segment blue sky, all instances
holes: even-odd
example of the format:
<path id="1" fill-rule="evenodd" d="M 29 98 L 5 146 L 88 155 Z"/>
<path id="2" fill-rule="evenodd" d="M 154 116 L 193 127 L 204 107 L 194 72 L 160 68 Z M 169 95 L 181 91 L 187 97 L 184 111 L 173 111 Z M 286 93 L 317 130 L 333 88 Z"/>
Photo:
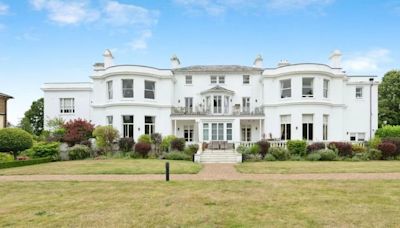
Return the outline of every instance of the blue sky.
<path id="1" fill-rule="evenodd" d="M 0 0 L 0 91 L 15 96 L 9 103 L 9 119 L 15 125 L 33 101 L 43 96 L 40 86 L 45 82 L 88 81 L 93 62 L 102 61 L 102 52 L 107 48 L 112 50 L 117 64 L 140 64 L 163 68 L 170 68 L 169 59 L 174 53 L 180 58 L 182 65 L 205 64 L 232 64 L 251 65 L 256 55 L 262 54 L 265 67 L 273 67 L 282 59 L 287 59 L 290 63 L 307 62 L 327 63 L 328 56 L 335 49 L 340 49 L 343 54 L 343 65 L 349 74 L 372 74 L 381 76 L 388 70 L 399 68 L 400 54 L 400 1 L 390 0 L 252 0 L 179 0 L 140 1 L 116 0 Z"/>

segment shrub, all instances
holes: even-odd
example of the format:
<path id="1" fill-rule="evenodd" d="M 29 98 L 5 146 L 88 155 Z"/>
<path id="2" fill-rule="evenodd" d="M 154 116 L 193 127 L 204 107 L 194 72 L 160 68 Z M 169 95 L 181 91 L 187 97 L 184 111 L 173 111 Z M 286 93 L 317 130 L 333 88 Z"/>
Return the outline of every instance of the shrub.
<path id="1" fill-rule="evenodd" d="M 290 153 L 290 154 L 304 156 L 306 153 L 306 149 L 307 145 L 306 141 L 300 140 L 289 140 L 287 143 L 287 147 Z"/>
<path id="2" fill-rule="evenodd" d="M 343 142 L 331 142 L 330 144 L 329 142 L 328 148 L 332 150 L 337 150 L 339 156 L 346 157 L 351 157 L 352 153 L 352 144 Z"/>
<path id="3" fill-rule="evenodd" d="M 378 145 L 378 149 L 382 152 L 382 158 L 386 160 L 393 159 L 395 155 L 397 149 L 395 144 L 388 142 L 384 142 Z"/>
<path id="4" fill-rule="evenodd" d="M 91 137 L 92 137 L 92 133 L 94 129 L 94 125 L 87 121 L 82 119 L 74 119 L 76 120 L 71 120 L 64 124 L 65 132 L 65 136 L 64 134 L 63 140 L 71 146 L 81 143 L 81 142 L 86 141 Z"/>
<path id="5" fill-rule="evenodd" d="M 182 151 L 184 151 L 185 145 L 186 143 L 184 138 L 176 138 L 172 140 L 170 146 L 171 144 L 171 150 Z"/>
<path id="6" fill-rule="evenodd" d="M 320 156 L 320 160 L 323 161 L 332 161 L 337 160 L 337 156 L 338 156 L 335 151 L 328 149 L 322 149 L 324 150 L 319 150 L 315 153 L 318 153 Z"/>
<path id="7" fill-rule="evenodd" d="M 188 160 L 188 161 L 192 160 L 192 157 L 189 155 L 179 151 L 173 151 L 169 153 L 165 153 L 164 155 L 164 159 L 171 160 Z"/>
<path id="8" fill-rule="evenodd" d="M 160 146 L 162 151 L 167 152 L 171 151 L 170 150 L 172 140 L 176 139 L 177 138 L 173 135 L 169 135 L 165 137 L 162 140 L 162 142 Z"/>
<path id="9" fill-rule="evenodd" d="M 259 147 L 259 153 L 261 154 L 262 158 L 264 158 L 268 151 L 270 146 L 270 143 L 266 140 L 265 139 L 258 141 L 257 144 Z"/>
<path id="10" fill-rule="evenodd" d="M 155 147 L 155 151 L 158 155 L 160 152 L 160 146 L 162 142 L 162 135 L 159 133 L 154 133 L 152 134 L 151 135 L 151 140 Z"/>
<path id="11" fill-rule="evenodd" d="M 8 168 L 25 166 L 30 165 L 45 163 L 51 162 L 52 160 L 52 158 L 37 158 L 39 159 L 23 160 L 18 160 L 12 161 L 0 162 L 0 169 Z"/>
<path id="12" fill-rule="evenodd" d="M 253 144 L 255 145 L 250 146 L 248 149 L 247 153 L 250 154 L 256 155 L 260 154 L 260 152 L 261 150 L 259 145 L 257 144 Z"/>
<path id="13" fill-rule="evenodd" d="M 361 153 L 365 153 L 367 150 L 368 149 L 360 145 L 355 144 L 353 145 L 352 146 L 352 151 L 354 154 Z"/>
<path id="14" fill-rule="evenodd" d="M 318 150 L 325 149 L 325 143 L 319 142 L 315 142 L 317 143 L 313 143 L 307 146 L 307 152 L 310 153 L 311 153 Z"/>
<path id="15" fill-rule="evenodd" d="M 242 155 L 242 160 L 245 161 L 254 162 L 261 161 L 262 159 L 260 154 L 254 154 L 246 153 Z"/>
<path id="16" fill-rule="evenodd" d="M 319 153 L 313 152 L 315 153 L 311 153 L 306 156 L 306 160 L 311 161 L 319 161 L 321 159 L 321 155 Z"/>
<path id="17" fill-rule="evenodd" d="M 271 154 L 269 153 L 265 155 L 264 160 L 269 161 L 276 161 L 276 158 Z"/>
<path id="18" fill-rule="evenodd" d="M 124 152 L 129 152 L 133 150 L 133 145 L 134 147 L 135 142 L 133 138 L 121 138 L 119 141 L 119 149 Z"/>
<path id="19" fill-rule="evenodd" d="M 31 135 L 27 132 L 21 129 L 15 128 L 6 128 L 0 130 L 0 152 L 12 152 L 15 160 L 16 160 L 18 154 L 22 151 L 31 148 L 33 144 L 33 140 Z"/>
<path id="20" fill-rule="evenodd" d="M 379 144 L 381 143 L 381 138 L 377 136 L 374 137 L 368 141 L 368 144 L 369 148 L 377 149 Z"/>
<path id="21" fill-rule="evenodd" d="M 141 135 L 138 139 L 138 143 L 145 143 L 150 144 L 152 143 L 151 138 L 151 136 L 146 134 Z"/>
<path id="22" fill-rule="evenodd" d="M 5 153 L 0 152 L 0 162 L 11 161 L 13 160 L 13 156 L 11 154 Z"/>
<path id="23" fill-rule="evenodd" d="M 242 154 L 246 153 L 246 149 L 247 150 L 246 146 L 242 145 L 239 145 L 236 150 L 237 152 Z"/>
<path id="24" fill-rule="evenodd" d="M 375 135 L 381 137 L 379 138 L 392 137 L 400 137 L 400 125 L 396 125 L 394 126 L 390 125 L 386 125 L 381 128 L 380 128 L 376 131 Z"/>
<path id="25" fill-rule="evenodd" d="M 396 145 L 396 151 L 394 155 L 395 156 L 396 156 L 400 155 L 400 137 L 387 137 L 389 138 L 384 138 L 383 137 L 382 142 L 387 142 L 392 143 Z"/>
<path id="26" fill-rule="evenodd" d="M 366 153 L 369 160 L 381 160 L 382 158 L 382 152 L 380 150 L 376 149 L 370 149 L 370 150 L 366 152 L 368 153 Z"/>
<path id="27" fill-rule="evenodd" d="M 196 144 L 192 144 L 188 146 L 185 149 L 185 153 L 191 156 L 197 153 L 197 152 L 199 148 L 200 147 Z"/>
<path id="28" fill-rule="evenodd" d="M 299 155 L 290 155 L 290 156 L 289 160 L 292 161 L 301 161 L 305 159 Z"/>
<path id="29" fill-rule="evenodd" d="M 269 149 L 269 153 L 273 155 L 276 159 L 277 160 L 283 161 L 288 159 L 289 157 L 289 151 L 287 149 L 278 147 L 272 147 Z"/>
<path id="30" fill-rule="evenodd" d="M 79 160 L 87 158 L 90 156 L 90 149 L 88 146 L 76 144 L 68 150 L 68 155 L 70 160 Z"/>
<path id="31" fill-rule="evenodd" d="M 144 158 L 146 158 L 151 149 L 151 144 L 143 142 L 139 142 L 135 144 L 135 152 L 136 152 L 142 156 Z"/>
<path id="32" fill-rule="evenodd" d="M 96 144 L 99 148 L 107 151 L 111 151 L 112 149 L 112 145 L 113 143 L 119 136 L 118 130 L 117 130 L 111 126 L 97 126 L 93 132 L 93 135 L 96 139 Z"/>
<path id="33" fill-rule="evenodd" d="M 58 160 L 59 156 L 59 145 L 61 145 L 57 142 L 45 143 L 47 142 L 40 142 L 36 144 L 31 148 L 33 158 L 37 158 L 50 157 L 54 159 L 54 160 Z"/>

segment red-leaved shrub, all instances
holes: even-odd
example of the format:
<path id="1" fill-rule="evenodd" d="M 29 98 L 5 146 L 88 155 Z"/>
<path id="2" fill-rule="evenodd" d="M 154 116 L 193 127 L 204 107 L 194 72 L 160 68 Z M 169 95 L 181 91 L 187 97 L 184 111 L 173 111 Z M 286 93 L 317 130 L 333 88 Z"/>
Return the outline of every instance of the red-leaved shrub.
<path id="1" fill-rule="evenodd" d="M 307 152 L 310 153 L 311 153 L 315 151 L 325 149 L 325 143 L 319 142 L 315 142 L 317 143 L 313 143 L 307 146 Z"/>
<path id="2" fill-rule="evenodd" d="M 337 149 L 338 153 L 339 156 L 346 157 L 351 157 L 352 155 L 352 144 L 343 142 L 330 142 L 328 146 L 329 149 Z"/>
<path id="3" fill-rule="evenodd" d="M 80 144 L 82 142 L 87 141 L 91 136 L 92 138 L 92 133 L 94 129 L 94 125 L 87 121 L 79 118 L 80 119 L 71 120 L 64 124 L 65 132 L 63 139 L 70 146 L 72 146 L 76 144 Z"/>
<path id="4" fill-rule="evenodd" d="M 400 137 L 389 137 L 387 138 L 383 138 L 382 141 L 383 143 L 387 142 L 390 143 L 394 143 L 392 144 L 396 145 L 396 151 L 394 155 L 395 156 L 399 156 L 400 154 Z"/>
<path id="5" fill-rule="evenodd" d="M 176 138 L 171 141 L 171 150 L 173 151 L 175 150 L 180 151 L 184 151 L 185 145 L 186 143 L 184 138 Z"/>
<path id="6" fill-rule="evenodd" d="M 139 142 L 135 144 L 135 152 L 136 152 L 142 156 L 143 158 L 147 157 L 147 156 L 151 149 L 151 144 L 143 142 Z"/>
<path id="7" fill-rule="evenodd" d="M 388 142 L 384 142 L 378 145 L 378 149 L 382 152 L 382 158 L 386 160 L 394 157 L 396 153 L 396 149 L 397 149 L 395 144 Z"/>

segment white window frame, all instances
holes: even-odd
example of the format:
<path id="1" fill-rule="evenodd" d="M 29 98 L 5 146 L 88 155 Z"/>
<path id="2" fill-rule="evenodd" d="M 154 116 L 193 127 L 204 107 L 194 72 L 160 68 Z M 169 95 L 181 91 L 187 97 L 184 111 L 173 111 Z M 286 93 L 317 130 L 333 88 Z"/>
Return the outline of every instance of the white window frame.
<path id="1" fill-rule="evenodd" d="M 106 116 L 107 125 L 109 126 L 113 126 L 113 116 L 111 115 L 107 115 L 109 116 Z"/>
<path id="2" fill-rule="evenodd" d="M 324 98 L 328 98 L 329 96 L 329 87 L 330 81 L 328 79 L 324 79 L 323 82 L 323 96 Z"/>
<path id="3" fill-rule="evenodd" d="M 193 79 L 192 75 L 186 75 L 185 78 L 185 84 L 188 85 L 192 85 L 193 83 Z"/>
<path id="4" fill-rule="evenodd" d="M 113 98 L 113 81 L 111 80 L 109 81 L 107 81 L 107 96 L 108 100 L 112 100 Z"/>
<path id="5" fill-rule="evenodd" d="M 252 138 L 252 132 L 251 125 L 243 125 L 245 126 L 241 126 L 241 140 L 245 142 L 250 142 Z"/>
<path id="6" fill-rule="evenodd" d="M 209 134 L 209 125 L 211 124 L 207 123 L 203 123 L 203 141 L 208 141 L 210 137 Z"/>
<path id="7" fill-rule="evenodd" d="M 222 112 L 223 106 L 222 101 L 223 103 L 223 96 L 221 95 L 214 95 L 213 98 L 213 113 L 216 114 L 220 114 L 224 113 Z M 218 98 L 220 99 L 217 99 Z"/>
<path id="8" fill-rule="evenodd" d="M 233 131 L 232 127 L 233 129 L 233 124 L 231 123 L 226 123 L 226 140 L 228 141 L 232 141 L 233 137 Z"/>
<path id="9" fill-rule="evenodd" d="M 363 87 L 359 86 L 357 86 L 355 92 L 356 99 L 363 99 Z"/>
<path id="10" fill-rule="evenodd" d="M 213 75 L 211 75 L 210 78 L 210 84 L 217 84 L 217 80 L 218 80 L 217 76 Z"/>
<path id="11" fill-rule="evenodd" d="M 146 99 L 155 100 L 156 96 L 156 83 L 155 81 L 145 80 L 144 83 L 144 98 Z M 153 88 L 150 89 L 146 88 L 146 83 L 151 83 L 153 84 Z M 153 95 L 153 97 L 146 97 L 146 92 L 151 92 Z"/>
<path id="12" fill-rule="evenodd" d="M 329 127 L 329 115 L 323 115 L 323 140 L 326 141 L 328 140 L 329 135 L 328 131 Z"/>
<path id="13" fill-rule="evenodd" d="M 185 102 L 185 112 L 188 113 L 192 113 L 193 111 L 193 97 L 186 97 L 184 98 Z"/>
<path id="14" fill-rule="evenodd" d="M 314 126 L 314 115 L 312 114 L 303 114 L 302 117 L 302 134 L 303 140 L 312 141 L 313 141 L 315 135 Z M 311 116 L 312 121 L 304 121 L 304 118 L 307 116 Z M 304 124 L 306 124 L 306 138 L 304 138 Z M 311 139 L 310 137 L 310 128 L 312 131 Z"/>
<path id="15" fill-rule="evenodd" d="M 285 80 L 280 80 L 280 95 L 281 99 L 290 98 L 291 98 L 292 94 L 291 87 L 291 79 L 283 79 Z M 284 93 L 285 91 L 289 91 L 289 95 L 284 97 Z M 284 83 L 287 82 L 289 82 L 289 87 L 284 87 Z"/>
<path id="16" fill-rule="evenodd" d="M 314 97 L 314 78 L 310 77 L 306 77 L 302 78 L 302 97 L 310 97 L 310 98 Z M 311 84 L 310 85 L 306 85 L 304 84 L 304 80 L 306 80 L 309 79 L 311 80 Z M 311 94 L 306 94 L 304 93 L 304 89 L 309 89 L 311 90 Z"/>
<path id="17" fill-rule="evenodd" d="M 134 115 L 122 115 L 123 134 L 123 137 L 126 138 L 134 138 Z M 124 117 L 132 117 L 132 122 L 124 122 Z M 129 130 L 132 126 L 132 135 L 129 134 Z"/>
<path id="18" fill-rule="evenodd" d="M 154 133 L 155 133 L 155 118 L 156 120 L 155 116 L 144 116 L 144 130 L 145 134 L 150 135 Z M 152 122 L 146 122 L 146 118 L 151 118 Z M 148 131 L 146 134 L 147 129 Z"/>
<path id="19" fill-rule="evenodd" d="M 250 113 L 250 97 L 242 97 L 242 112 L 245 113 Z"/>
<path id="20" fill-rule="evenodd" d="M 122 82 L 122 97 L 125 98 L 134 98 L 134 80 L 132 79 L 122 79 L 121 84 Z M 128 82 L 126 81 L 132 81 L 132 88 L 124 88 L 124 82 Z M 125 91 L 129 91 L 130 89 L 132 92 L 132 96 L 125 96 Z"/>
<path id="21" fill-rule="evenodd" d="M 75 98 L 60 98 L 60 113 L 65 114 L 71 114 L 75 113 Z M 65 102 L 68 101 L 70 102 Z"/>
<path id="22" fill-rule="evenodd" d="M 243 75 L 243 84 L 247 85 L 250 84 L 250 75 Z"/>
<path id="23" fill-rule="evenodd" d="M 291 127 L 291 115 L 282 115 L 280 116 L 281 126 L 281 137 L 280 135 L 281 140 L 290 140 L 291 138 L 291 132 L 292 134 Z"/>
<path id="24" fill-rule="evenodd" d="M 353 142 L 360 142 L 365 141 L 366 134 L 364 133 L 366 132 L 350 132 L 349 135 L 350 135 L 349 140 Z M 354 140 L 351 139 L 354 137 Z"/>
<path id="25" fill-rule="evenodd" d="M 218 83 L 221 84 L 225 84 L 225 76 L 218 76 Z"/>
<path id="26" fill-rule="evenodd" d="M 193 142 L 194 134 L 194 126 L 192 125 L 184 125 L 183 131 L 185 140 L 187 142 Z M 187 137 L 186 135 L 187 133 Z"/>

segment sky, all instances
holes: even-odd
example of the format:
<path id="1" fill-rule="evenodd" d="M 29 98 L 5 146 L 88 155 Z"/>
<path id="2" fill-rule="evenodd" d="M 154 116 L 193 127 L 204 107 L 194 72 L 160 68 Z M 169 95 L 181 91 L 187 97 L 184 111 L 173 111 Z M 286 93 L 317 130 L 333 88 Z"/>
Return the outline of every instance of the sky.
<path id="1" fill-rule="evenodd" d="M 115 64 L 130 64 L 147 65 L 160 68 L 170 68 L 170 59 L 175 53 L 183 66 L 202 64 L 230 64 L 251 65 L 258 54 L 263 56 L 265 67 L 275 67 L 280 60 L 287 60 L 291 63 L 311 62 L 328 63 L 328 58 L 334 49 L 342 50 L 343 58 L 343 66 L 347 73 L 383 76 L 386 71 L 400 68 L 400 0 L 224 0 L 78 0 L 0 0 L 0 92 L 11 95 L 15 98 L 9 101 L 9 119 L 12 124 L 17 124 L 33 101 L 44 96 L 41 87 L 45 82 L 89 82 L 93 63 L 103 61 L 102 54 L 106 48 L 113 52 Z"/>

